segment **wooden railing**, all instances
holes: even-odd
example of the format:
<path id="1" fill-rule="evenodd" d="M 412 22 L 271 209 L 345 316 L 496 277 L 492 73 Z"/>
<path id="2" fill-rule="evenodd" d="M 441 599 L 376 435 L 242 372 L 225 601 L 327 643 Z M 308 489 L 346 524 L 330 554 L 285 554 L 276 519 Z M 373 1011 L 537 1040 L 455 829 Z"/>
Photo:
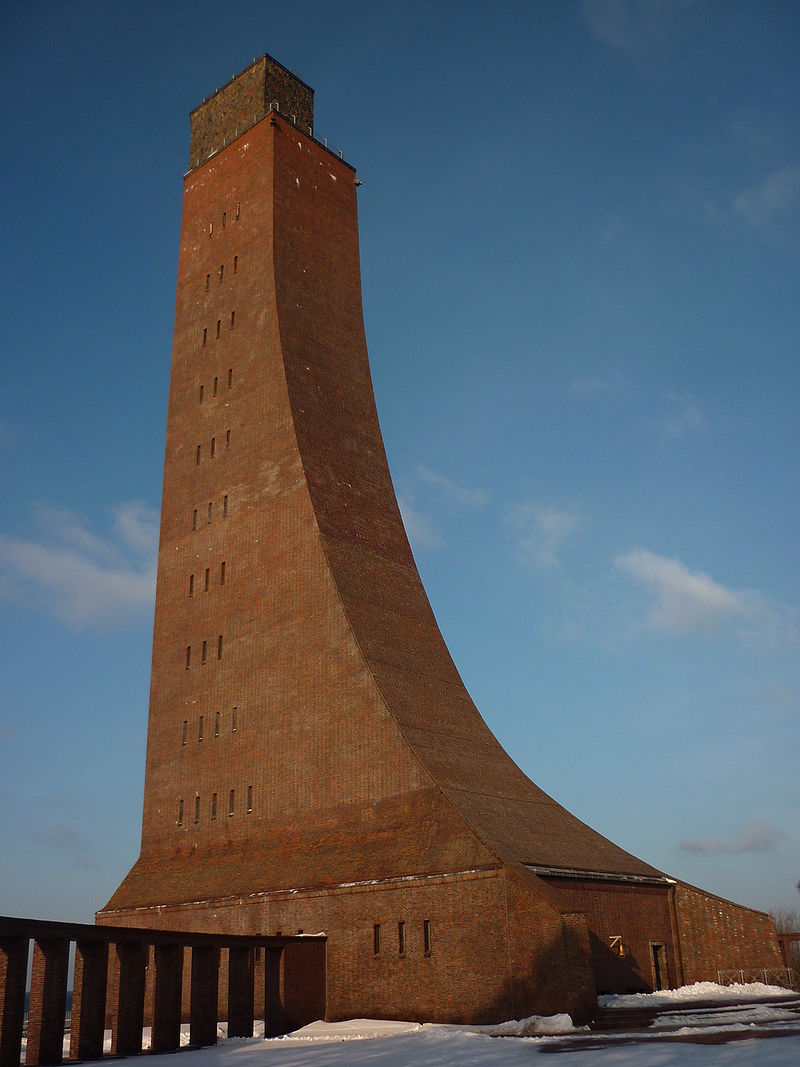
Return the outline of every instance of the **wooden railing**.
<path id="1" fill-rule="evenodd" d="M 69 1060 L 91 1060 L 103 1057 L 105 1030 L 111 1030 L 110 1054 L 120 1056 L 141 1053 L 143 1026 L 151 1025 L 151 1051 L 164 1052 L 179 1048 L 182 1019 L 189 1022 L 189 1045 L 199 1047 L 216 1043 L 218 1021 L 226 1020 L 228 1036 L 253 1036 L 254 1018 L 263 1018 L 265 1036 L 276 1036 L 325 1016 L 326 942 L 325 936 L 241 936 L 78 924 L 0 916 L 0 1067 L 20 1067 L 30 942 L 33 947 L 25 1065 L 59 1065 L 63 1060 L 68 976 L 72 943 L 74 947 L 74 975 L 69 1031 Z"/>

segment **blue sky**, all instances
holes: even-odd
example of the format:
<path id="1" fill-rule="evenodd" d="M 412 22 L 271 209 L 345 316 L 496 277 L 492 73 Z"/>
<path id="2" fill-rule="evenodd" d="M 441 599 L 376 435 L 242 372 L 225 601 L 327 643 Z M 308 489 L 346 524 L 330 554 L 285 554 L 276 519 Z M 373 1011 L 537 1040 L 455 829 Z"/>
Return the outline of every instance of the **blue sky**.
<path id="1" fill-rule="evenodd" d="M 377 401 L 390 463 L 420 571 L 446 639 L 477 706 L 503 744 L 532 778 L 592 826 L 671 874 L 756 907 L 798 906 L 800 662 L 798 343 L 800 339 L 800 7 L 791 3 L 617 2 L 487 3 L 11 3 L 7 8 L 2 72 L 6 254 L 0 263 L 4 307 L 0 448 L 5 507 L 0 518 L 0 856 L 0 911 L 86 921 L 108 898 L 138 853 L 152 634 L 152 604 L 182 186 L 190 109 L 266 50 L 315 87 L 316 128 L 358 168 L 364 308 Z"/>

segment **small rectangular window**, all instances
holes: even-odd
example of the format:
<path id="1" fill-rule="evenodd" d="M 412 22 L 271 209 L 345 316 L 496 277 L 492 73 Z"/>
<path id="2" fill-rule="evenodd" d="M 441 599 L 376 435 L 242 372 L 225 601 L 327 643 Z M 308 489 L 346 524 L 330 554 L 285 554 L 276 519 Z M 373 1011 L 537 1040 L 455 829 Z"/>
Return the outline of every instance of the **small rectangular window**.
<path id="1" fill-rule="evenodd" d="M 202 343 L 204 348 L 207 344 L 207 328 L 203 328 L 203 338 Z"/>
<path id="2" fill-rule="evenodd" d="M 188 592 L 189 597 L 193 597 L 194 579 L 194 575 L 190 573 L 189 584 L 189 594 Z"/>
<path id="3" fill-rule="evenodd" d="M 207 523 L 211 524 L 212 516 L 212 508 L 213 502 L 209 501 L 208 505 L 207 514 Z"/>
<path id="4" fill-rule="evenodd" d="M 235 325 L 235 311 L 234 309 L 231 313 L 230 328 L 233 329 Z"/>
<path id="5" fill-rule="evenodd" d="M 201 404 L 203 403 L 204 393 L 204 386 L 200 384 L 199 389 L 199 403 Z"/>
<path id="6" fill-rule="evenodd" d="M 226 564 L 223 560 L 220 567 L 220 584 L 221 586 L 225 584 Z"/>
<path id="7" fill-rule="evenodd" d="M 190 670 L 191 658 L 191 646 L 189 645 L 186 649 L 186 670 Z"/>
<path id="8" fill-rule="evenodd" d="M 221 660 L 222 656 L 223 642 L 223 635 L 219 635 L 217 645 L 217 659 Z"/>
<path id="9" fill-rule="evenodd" d="M 207 661 L 207 641 L 203 640 L 202 644 L 202 648 L 201 661 L 204 665 Z"/>
<path id="10" fill-rule="evenodd" d="M 225 443 L 226 450 L 229 449 L 230 445 L 230 436 L 231 432 L 229 428 L 226 432 L 226 445 Z"/>
<path id="11" fill-rule="evenodd" d="M 373 952 L 376 957 L 380 954 L 381 944 L 381 925 L 377 923 L 373 927 Z"/>
<path id="12" fill-rule="evenodd" d="M 201 742 L 203 741 L 204 726 L 204 719 L 203 715 L 200 715 L 198 721 L 198 741 Z"/>
<path id="13" fill-rule="evenodd" d="M 229 804 L 228 815 L 231 816 L 234 814 L 234 810 L 235 790 L 231 789 L 229 793 Z"/>
<path id="14" fill-rule="evenodd" d="M 224 275 L 224 264 L 221 264 L 219 270 L 219 282 L 222 283 Z"/>
<path id="15" fill-rule="evenodd" d="M 215 456 L 215 439 L 216 438 L 212 437 L 211 442 L 210 452 L 212 460 Z"/>
<path id="16" fill-rule="evenodd" d="M 404 956 L 406 952 L 405 922 L 401 921 L 398 924 L 398 947 L 400 956 Z"/>
<path id="17" fill-rule="evenodd" d="M 235 218 L 238 220 L 240 217 L 240 202 L 237 202 L 236 205 L 235 214 Z"/>
<path id="18" fill-rule="evenodd" d="M 424 945 L 424 951 L 425 955 L 430 955 L 432 950 L 431 945 L 432 945 L 431 936 L 431 923 L 429 919 L 423 921 Z"/>
<path id="19" fill-rule="evenodd" d="M 183 821 L 183 800 L 180 798 L 178 808 L 177 825 L 182 827 Z"/>
<path id="20" fill-rule="evenodd" d="M 212 220 L 209 224 L 209 236 L 213 236 L 214 226 L 214 224 Z"/>
<path id="21" fill-rule="evenodd" d="M 209 587 L 209 580 L 210 568 L 206 568 L 204 578 L 204 591 L 208 591 Z"/>
<path id="22" fill-rule="evenodd" d="M 238 255 L 235 255 L 233 261 L 233 273 L 237 273 L 238 271 Z"/>
<path id="23" fill-rule="evenodd" d="M 252 785 L 248 786 L 247 799 L 247 812 L 252 814 L 253 808 L 253 789 Z"/>
<path id="24" fill-rule="evenodd" d="M 236 733 L 237 729 L 238 707 L 234 706 L 232 709 L 232 720 L 231 731 Z"/>
<path id="25" fill-rule="evenodd" d="M 226 518 L 228 513 L 228 495 L 224 495 L 223 500 L 223 518 Z"/>
<path id="26" fill-rule="evenodd" d="M 195 823 L 199 822 L 200 814 L 200 798 L 199 794 L 196 794 L 195 799 L 195 806 L 194 821 Z"/>
<path id="27" fill-rule="evenodd" d="M 218 319 L 216 325 L 216 337 L 218 338 L 220 337 L 221 327 L 221 319 Z"/>
<path id="28" fill-rule="evenodd" d="M 222 216 L 222 227 L 225 228 L 226 224 L 226 213 L 227 212 L 223 211 Z"/>
<path id="29" fill-rule="evenodd" d="M 209 290 L 210 282 L 210 273 L 207 273 L 206 275 L 205 288 L 207 292 Z"/>
<path id="30" fill-rule="evenodd" d="M 211 819 L 216 821 L 217 815 L 217 794 L 215 791 L 212 795 L 211 810 Z"/>
<path id="31" fill-rule="evenodd" d="M 216 397 L 218 393 L 218 377 L 214 377 L 213 390 L 213 396 Z"/>
<path id="32" fill-rule="evenodd" d="M 197 530 L 197 522 L 198 512 L 195 508 L 193 511 L 192 530 Z"/>
<path id="33" fill-rule="evenodd" d="M 184 720 L 182 730 L 182 745 L 186 745 L 188 738 L 188 720 Z"/>
<path id="34" fill-rule="evenodd" d="M 219 710 L 215 714 L 215 736 L 217 739 L 220 735 L 220 720 L 221 716 Z"/>
<path id="35" fill-rule="evenodd" d="M 229 368 L 228 374 L 227 383 L 228 388 L 231 388 L 232 384 L 232 368 Z"/>
<path id="36" fill-rule="evenodd" d="M 199 465 L 201 457 L 201 446 L 199 443 L 196 448 L 196 465 Z"/>

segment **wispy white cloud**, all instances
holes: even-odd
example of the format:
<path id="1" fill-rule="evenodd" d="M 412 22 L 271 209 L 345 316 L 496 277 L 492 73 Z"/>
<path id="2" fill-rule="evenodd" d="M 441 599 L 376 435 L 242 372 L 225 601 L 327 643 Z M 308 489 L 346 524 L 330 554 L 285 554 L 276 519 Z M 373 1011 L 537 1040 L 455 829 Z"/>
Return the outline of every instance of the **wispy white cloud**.
<path id="1" fill-rule="evenodd" d="M 30 834 L 33 840 L 49 849 L 55 849 L 60 851 L 70 860 L 73 867 L 92 870 L 100 870 L 100 865 L 93 859 L 91 848 L 84 838 L 71 827 L 57 822 L 44 831 L 35 831 Z"/>
<path id="2" fill-rule="evenodd" d="M 800 202 L 800 166 L 784 166 L 773 172 L 756 185 L 739 191 L 734 198 L 733 211 L 741 217 L 750 228 L 757 229 L 779 219 Z"/>
<path id="3" fill-rule="evenodd" d="M 408 496 L 398 496 L 398 503 L 408 538 L 413 548 L 418 549 L 431 549 L 441 547 L 441 538 L 434 528 L 430 520 L 419 511 Z"/>
<path id="4" fill-rule="evenodd" d="M 467 487 L 458 484 L 449 478 L 425 466 L 419 466 L 417 470 L 418 477 L 425 485 L 441 491 L 445 497 L 458 504 L 473 509 L 480 509 L 488 503 L 489 496 L 483 489 Z"/>
<path id="5" fill-rule="evenodd" d="M 98 535 L 71 511 L 44 505 L 39 507 L 37 517 L 43 529 L 39 537 L 26 540 L 0 535 L 0 595 L 32 603 L 72 626 L 121 624 L 140 619 L 153 609 L 158 533 L 158 513 L 140 502 L 126 502 L 114 507 L 111 534 Z"/>
<path id="6" fill-rule="evenodd" d="M 755 609 L 754 594 L 734 591 L 718 583 L 702 572 L 691 572 L 681 561 L 658 555 L 645 549 L 638 548 L 616 559 L 616 566 L 653 595 L 653 603 L 647 622 L 655 629 L 681 633 L 697 631 L 713 631 L 721 624 L 734 618 L 751 616 Z"/>
<path id="7" fill-rule="evenodd" d="M 737 837 L 729 841 L 723 841 L 712 838 L 684 839 L 678 844 L 678 849 L 685 852 L 705 854 L 736 854 L 765 852 L 773 849 L 780 837 L 779 832 L 770 824 L 763 822 L 749 822 L 742 827 Z"/>
<path id="8" fill-rule="evenodd" d="M 585 20 L 591 31 L 602 44 L 624 54 L 630 59 L 638 61 L 654 53 L 663 51 L 671 43 L 676 23 L 676 9 L 687 6 L 686 0 L 682 3 L 677 0 L 581 0 L 581 7 Z"/>
<path id="9" fill-rule="evenodd" d="M 515 538 L 517 558 L 522 562 L 539 570 L 551 570 L 559 566 L 559 555 L 581 525 L 581 517 L 577 508 L 571 508 L 538 501 L 519 503 L 507 512 L 505 519 Z"/>
<path id="10" fill-rule="evenodd" d="M 569 387 L 572 392 L 591 394 L 609 394 L 618 395 L 626 391 L 626 385 L 620 378 L 597 375 L 585 375 L 573 379 Z"/>
<path id="11" fill-rule="evenodd" d="M 705 426 L 705 417 L 697 401 L 690 396 L 671 392 L 663 393 L 663 398 L 666 403 L 667 409 L 663 415 L 655 420 L 655 425 L 665 436 L 676 439 L 682 438 L 693 432 L 700 430 Z"/>

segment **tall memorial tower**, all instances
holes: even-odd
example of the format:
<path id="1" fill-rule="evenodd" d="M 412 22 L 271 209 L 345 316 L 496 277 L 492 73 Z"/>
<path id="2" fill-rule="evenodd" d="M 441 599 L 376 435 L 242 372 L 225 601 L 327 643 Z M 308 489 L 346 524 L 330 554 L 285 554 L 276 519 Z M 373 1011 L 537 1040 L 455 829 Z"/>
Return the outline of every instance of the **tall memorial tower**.
<path id="1" fill-rule="evenodd" d="M 141 855 L 97 920 L 108 923 L 248 933 L 328 932 L 328 1017 L 369 1016 L 476 1021 L 566 1010 L 585 1019 L 599 990 L 639 990 L 715 976 L 717 966 L 775 963 L 780 958 L 769 919 L 678 883 L 595 832 L 539 789 L 507 756 L 473 705 L 442 639 L 418 574 L 395 499 L 374 403 L 362 317 L 355 170 L 313 137 L 313 91 L 283 66 L 264 55 L 192 112 L 189 169 L 185 177 L 161 519 Z"/>

